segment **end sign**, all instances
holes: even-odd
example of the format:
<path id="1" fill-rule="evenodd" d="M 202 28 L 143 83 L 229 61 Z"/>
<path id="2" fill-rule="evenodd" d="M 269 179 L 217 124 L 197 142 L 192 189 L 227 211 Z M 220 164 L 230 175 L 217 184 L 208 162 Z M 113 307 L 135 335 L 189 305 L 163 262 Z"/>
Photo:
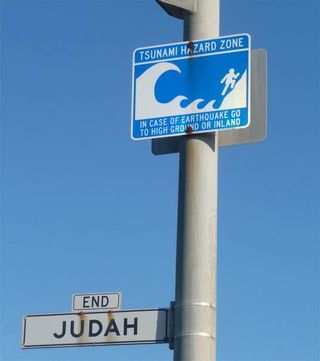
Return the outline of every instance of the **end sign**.
<path id="1" fill-rule="evenodd" d="M 120 309 L 121 305 L 121 293 L 117 292 L 109 293 L 89 294 L 79 294 L 73 295 L 72 310 L 75 312 L 83 311 L 88 312 L 100 311 L 105 310 L 116 310 Z"/>
<path id="2" fill-rule="evenodd" d="M 249 127 L 250 120 L 250 36 L 246 33 L 212 39 L 177 43 L 136 49 L 133 57 L 132 118 L 131 135 L 134 140 L 166 137 L 196 133 L 201 133 Z"/>

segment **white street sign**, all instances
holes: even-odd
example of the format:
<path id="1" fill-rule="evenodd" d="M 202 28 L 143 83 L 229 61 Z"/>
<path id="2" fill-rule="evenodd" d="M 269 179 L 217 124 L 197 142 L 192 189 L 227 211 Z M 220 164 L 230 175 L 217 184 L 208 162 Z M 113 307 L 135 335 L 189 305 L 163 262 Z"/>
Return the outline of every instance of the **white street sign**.
<path id="1" fill-rule="evenodd" d="M 79 311 L 83 311 L 90 312 L 106 310 L 119 310 L 121 307 L 121 293 L 117 292 L 108 293 L 88 294 L 79 294 L 73 295 L 72 310 L 76 312 Z"/>
<path id="2" fill-rule="evenodd" d="M 146 309 L 144 310 L 132 310 L 108 312 L 73 313 L 57 314 L 29 315 L 24 317 L 22 347 L 27 348 L 82 346 L 125 344 L 162 343 L 169 342 L 168 335 L 168 309 Z"/>

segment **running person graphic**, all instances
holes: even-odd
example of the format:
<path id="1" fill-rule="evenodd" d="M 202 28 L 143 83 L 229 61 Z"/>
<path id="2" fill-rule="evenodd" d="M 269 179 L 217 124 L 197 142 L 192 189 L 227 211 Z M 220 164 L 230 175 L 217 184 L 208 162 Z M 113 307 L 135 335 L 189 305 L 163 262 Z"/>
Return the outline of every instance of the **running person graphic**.
<path id="1" fill-rule="evenodd" d="M 225 95 L 229 87 L 232 89 L 234 88 L 235 84 L 235 80 L 239 77 L 240 73 L 235 74 L 235 70 L 232 68 L 230 68 L 229 71 L 220 82 L 221 84 L 225 83 L 225 86 L 221 94 L 223 96 Z"/>

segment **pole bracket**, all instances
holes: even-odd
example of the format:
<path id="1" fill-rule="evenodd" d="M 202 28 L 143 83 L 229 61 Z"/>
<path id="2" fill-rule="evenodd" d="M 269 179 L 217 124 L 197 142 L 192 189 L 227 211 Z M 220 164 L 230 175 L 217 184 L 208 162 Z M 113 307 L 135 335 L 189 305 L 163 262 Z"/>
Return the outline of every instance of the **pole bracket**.
<path id="1" fill-rule="evenodd" d="M 175 314 L 175 302 L 173 301 L 170 302 L 169 319 L 169 325 L 168 329 L 169 339 L 169 349 L 174 350 L 174 332 Z"/>
<path id="2" fill-rule="evenodd" d="M 185 19 L 185 12 L 194 13 L 197 11 L 197 0 L 156 0 L 159 5 L 171 16 L 181 19 Z"/>

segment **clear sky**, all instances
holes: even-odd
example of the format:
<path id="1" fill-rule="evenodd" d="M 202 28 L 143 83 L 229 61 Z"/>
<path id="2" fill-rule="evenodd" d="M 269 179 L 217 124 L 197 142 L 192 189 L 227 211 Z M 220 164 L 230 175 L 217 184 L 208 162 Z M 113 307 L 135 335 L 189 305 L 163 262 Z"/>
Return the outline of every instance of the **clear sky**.
<path id="1" fill-rule="evenodd" d="M 173 359 L 168 345 L 99 347 L 20 350 L 23 314 L 70 312 L 72 294 L 84 292 L 122 291 L 124 309 L 168 307 L 174 296 L 178 161 L 178 155 L 152 156 L 150 140 L 133 142 L 130 138 L 132 52 L 138 47 L 176 42 L 182 40 L 182 22 L 168 16 L 153 0 L 119 1 L 99 1 L 1 0 L 1 105 L 2 215 L 1 244 L 1 361 L 134 361 L 165 361 Z M 263 142 L 220 149 L 219 161 L 217 357 L 219 361 L 319 361 L 319 160 L 319 75 L 319 11 L 319 1 L 221 1 L 221 35 L 251 33 L 253 48 L 266 48 L 268 52 L 268 138 Z"/>

